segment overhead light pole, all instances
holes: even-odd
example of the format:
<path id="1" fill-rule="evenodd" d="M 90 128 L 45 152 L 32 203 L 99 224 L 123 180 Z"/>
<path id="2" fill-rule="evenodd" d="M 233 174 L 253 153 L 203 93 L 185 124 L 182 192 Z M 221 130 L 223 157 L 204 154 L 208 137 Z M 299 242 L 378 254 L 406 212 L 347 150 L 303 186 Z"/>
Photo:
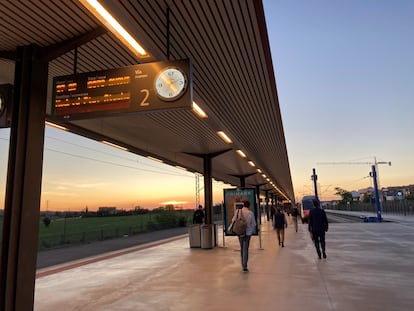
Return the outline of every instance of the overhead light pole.
<path id="1" fill-rule="evenodd" d="M 313 175 L 311 177 L 313 181 L 314 185 L 314 187 L 315 199 L 319 201 L 317 189 L 317 177 L 315 168 L 313 168 Z"/>
<path id="2" fill-rule="evenodd" d="M 382 222 L 381 208 L 381 204 L 380 202 L 378 185 L 377 178 L 376 165 L 372 165 L 372 172 L 369 174 L 372 174 L 374 186 L 375 196 L 376 209 L 377 213 L 377 218 L 379 222 Z"/>

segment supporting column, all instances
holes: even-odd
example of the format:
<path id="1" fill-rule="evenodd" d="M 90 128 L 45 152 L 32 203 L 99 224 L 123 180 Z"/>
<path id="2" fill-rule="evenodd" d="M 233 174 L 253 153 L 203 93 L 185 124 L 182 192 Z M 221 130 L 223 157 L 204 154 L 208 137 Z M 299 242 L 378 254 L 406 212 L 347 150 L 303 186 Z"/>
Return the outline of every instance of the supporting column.
<path id="1" fill-rule="evenodd" d="M 246 187 L 245 180 L 247 177 L 257 174 L 255 173 L 248 173 L 250 174 L 238 175 L 232 175 L 230 176 L 238 177 L 240 181 L 240 188 L 242 188 Z"/>
<path id="2" fill-rule="evenodd" d="M 204 187 L 204 203 L 206 220 L 205 221 L 206 224 L 212 224 L 212 206 L 213 202 L 212 197 L 213 199 L 212 186 L 212 160 L 213 158 L 222 154 L 228 152 L 233 149 L 227 149 L 217 152 L 208 154 L 186 153 L 186 154 L 198 157 L 203 159 L 203 163 Z"/>
<path id="3" fill-rule="evenodd" d="M 374 184 L 375 198 L 376 208 L 377 214 L 377 218 L 379 222 L 382 222 L 381 208 L 381 204 L 379 196 L 379 192 L 377 178 L 376 166 L 374 165 L 372 165 L 372 175 Z"/>
<path id="4" fill-rule="evenodd" d="M 212 158 L 209 154 L 205 154 L 203 158 L 204 180 L 204 195 L 205 217 L 206 215 L 205 223 L 208 224 L 213 224 L 212 217 L 213 194 L 212 191 Z"/>
<path id="5" fill-rule="evenodd" d="M 256 196 L 257 196 L 256 198 L 258 209 L 259 224 L 261 224 L 261 214 L 260 197 L 260 185 L 256 185 Z"/>
<path id="6" fill-rule="evenodd" d="M 39 48 L 33 45 L 18 48 L 15 71 L 14 94 L 10 140 L 4 215 L 1 260 L 0 295 L 0 310 L 32 310 L 33 308 L 39 225 L 42 169 L 44 142 L 44 127 L 47 93 L 48 65 L 46 61 L 40 60 Z"/>
<path id="7" fill-rule="evenodd" d="M 265 205 L 266 213 L 267 221 L 269 221 L 270 217 L 269 200 L 269 190 L 265 190 Z"/>
<path id="8" fill-rule="evenodd" d="M 317 177 L 315 168 L 313 168 L 313 173 L 312 178 L 314 185 L 314 187 L 315 199 L 319 201 L 317 187 Z"/>
<path id="9" fill-rule="evenodd" d="M 263 183 L 261 184 L 255 185 L 256 189 L 256 194 L 257 198 L 256 199 L 259 213 L 258 214 L 259 220 L 258 220 L 260 225 L 261 223 L 261 215 L 262 215 L 260 203 L 260 186 L 264 185 L 267 183 Z"/>
<path id="10" fill-rule="evenodd" d="M 194 156 L 199 157 L 203 159 L 204 190 L 205 222 L 206 226 L 202 226 L 201 231 L 201 248 L 213 248 L 216 244 L 216 236 L 213 223 L 213 198 L 212 175 L 212 159 L 217 156 L 229 151 L 233 149 L 228 149 L 214 153 L 206 154 L 185 153 Z M 214 243 L 212 239 L 210 242 L 210 237 L 214 237 Z"/>
<path id="11" fill-rule="evenodd" d="M 260 226 L 262 222 L 261 218 L 261 214 L 260 197 L 260 186 L 267 184 L 265 183 L 261 183 L 263 184 L 256 185 L 256 198 L 258 209 L 258 221 L 256 218 L 257 223 L 259 224 L 258 229 L 259 227 L 259 233 L 258 231 L 259 237 L 259 249 L 263 249 L 262 246 L 262 233 L 261 226 Z"/>

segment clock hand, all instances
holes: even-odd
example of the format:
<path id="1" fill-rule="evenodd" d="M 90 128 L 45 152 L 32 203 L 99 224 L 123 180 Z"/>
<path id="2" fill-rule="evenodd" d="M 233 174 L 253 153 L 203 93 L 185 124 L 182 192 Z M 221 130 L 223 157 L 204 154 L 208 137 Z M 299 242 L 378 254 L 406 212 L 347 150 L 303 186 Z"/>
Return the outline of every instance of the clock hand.
<path id="1" fill-rule="evenodd" d="M 161 76 L 161 79 L 167 84 L 168 88 L 169 88 L 174 92 L 178 91 L 177 90 L 177 89 L 172 81 L 165 77 L 166 76 Z M 176 81 L 175 79 L 174 81 Z"/>

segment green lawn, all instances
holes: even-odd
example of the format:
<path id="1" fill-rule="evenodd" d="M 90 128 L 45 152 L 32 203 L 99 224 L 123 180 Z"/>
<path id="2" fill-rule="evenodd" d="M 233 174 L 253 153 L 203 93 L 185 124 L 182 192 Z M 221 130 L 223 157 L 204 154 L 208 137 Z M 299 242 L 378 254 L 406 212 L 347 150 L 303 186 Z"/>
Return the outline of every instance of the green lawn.
<path id="1" fill-rule="evenodd" d="M 137 234 L 143 232 L 151 231 L 182 226 L 186 226 L 192 220 L 192 211 L 164 211 L 162 212 L 125 216 L 89 217 L 51 217 L 51 223 L 47 227 L 43 222 L 43 216 L 39 224 L 39 250 L 63 246 L 70 244 L 75 244 L 88 243 L 93 241 L 102 240 Z M 0 236 L 2 233 L 3 217 L 1 215 L 0 220 Z"/>

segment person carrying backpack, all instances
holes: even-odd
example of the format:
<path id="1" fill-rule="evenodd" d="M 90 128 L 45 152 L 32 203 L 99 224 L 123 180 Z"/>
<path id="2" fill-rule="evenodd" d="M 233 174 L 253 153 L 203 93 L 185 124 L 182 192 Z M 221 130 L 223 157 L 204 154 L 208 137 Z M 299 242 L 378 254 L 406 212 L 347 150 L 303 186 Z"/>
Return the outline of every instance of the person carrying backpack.
<path id="1" fill-rule="evenodd" d="M 255 227 L 256 227 L 256 222 L 255 217 L 253 213 L 250 209 L 250 203 L 248 200 L 244 200 L 242 209 L 238 209 L 238 213 L 235 213 L 233 217 L 232 222 L 234 222 L 237 217 L 243 217 L 247 224 L 245 233 L 238 236 L 240 247 L 241 261 L 243 272 L 248 272 L 248 259 L 250 239 Z"/>

